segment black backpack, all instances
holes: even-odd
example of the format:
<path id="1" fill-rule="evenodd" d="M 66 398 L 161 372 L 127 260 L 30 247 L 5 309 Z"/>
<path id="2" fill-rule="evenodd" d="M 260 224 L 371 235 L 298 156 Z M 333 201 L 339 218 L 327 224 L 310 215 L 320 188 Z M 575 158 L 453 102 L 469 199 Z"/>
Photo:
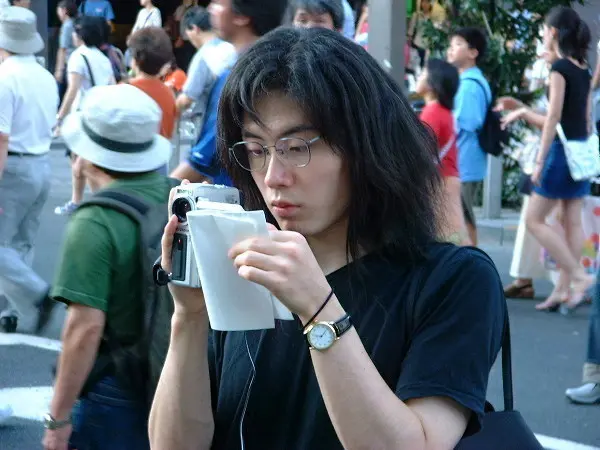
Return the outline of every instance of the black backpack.
<path id="1" fill-rule="evenodd" d="M 138 342 L 124 343 L 120 342 L 108 323 L 106 324 L 97 359 L 80 395 L 84 396 L 98 382 L 103 378 L 110 375 L 115 376 L 125 388 L 135 393 L 138 398 L 145 403 L 149 411 L 169 345 L 172 315 L 174 311 L 173 300 L 167 286 L 156 286 L 153 279 L 152 268 L 161 255 L 161 239 L 167 220 L 167 202 L 160 204 L 153 204 L 128 192 L 108 189 L 100 191 L 78 207 L 99 206 L 115 210 L 130 217 L 138 226 L 141 245 L 139 259 L 142 268 L 141 293 L 143 301 L 143 325 L 142 334 Z M 179 180 L 168 180 L 172 187 L 179 184 Z"/>
<path id="2" fill-rule="evenodd" d="M 484 122 L 482 126 L 478 131 L 478 140 L 483 151 L 494 156 L 498 156 L 502 154 L 503 146 L 508 145 L 508 140 L 509 136 L 507 131 L 501 128 L 501 114 L 493 110 L 493 96 L 489 101 L 486 107 L 486 114 Z M 487 101 L 487 92 L 483 84 L 475 78 L 468 78 L 464 79 L 473 81 L 479 85 L 483 91 L 484 97 Z"/>

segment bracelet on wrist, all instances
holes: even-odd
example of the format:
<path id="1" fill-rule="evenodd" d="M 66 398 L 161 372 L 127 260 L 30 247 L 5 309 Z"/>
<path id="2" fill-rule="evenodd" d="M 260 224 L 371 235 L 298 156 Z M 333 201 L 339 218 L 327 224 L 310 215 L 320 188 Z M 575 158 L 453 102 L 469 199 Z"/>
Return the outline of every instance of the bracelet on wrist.
<path id="1" fill-rule="evenodd" d="M 321 306 L 317 311 L 311 318 L 302 328 L 302 329 L 306 330 L 306 329 L 309 325 L 313 323 L 318 316 L 323 310 L 327 305 L 333 296 L 334 292 L 332 288 L 330 292 Z"/>

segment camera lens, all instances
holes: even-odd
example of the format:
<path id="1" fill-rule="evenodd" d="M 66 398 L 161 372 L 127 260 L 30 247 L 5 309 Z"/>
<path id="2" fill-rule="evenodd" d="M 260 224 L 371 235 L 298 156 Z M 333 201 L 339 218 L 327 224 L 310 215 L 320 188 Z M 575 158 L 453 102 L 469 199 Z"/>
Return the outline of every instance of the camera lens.
<path id="1" fill-rule="evenodd" d="M 185 222 L 186 220 L 187 213 L 192 210 L 192 205 L 187 198 L 178 198 L 173 202 L 172 207 L 172 213 L 177 216 L 179 222 Z"/>

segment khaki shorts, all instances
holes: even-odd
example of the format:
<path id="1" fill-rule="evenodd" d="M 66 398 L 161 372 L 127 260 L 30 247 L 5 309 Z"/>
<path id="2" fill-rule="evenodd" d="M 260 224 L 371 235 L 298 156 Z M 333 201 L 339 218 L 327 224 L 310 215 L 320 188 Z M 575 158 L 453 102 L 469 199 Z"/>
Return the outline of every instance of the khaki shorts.
<path id="1" fill-rule="evenodd" d="M 475 214 L 473 209 L 475 201 L 477 198 L 481 188 L 483 182 L 477 181 L 475 182 L 463 182 L 461 186 L 461 195 L 462 205 L 466 223 L 470 225 L 475 226 L 476 222 Z"/>

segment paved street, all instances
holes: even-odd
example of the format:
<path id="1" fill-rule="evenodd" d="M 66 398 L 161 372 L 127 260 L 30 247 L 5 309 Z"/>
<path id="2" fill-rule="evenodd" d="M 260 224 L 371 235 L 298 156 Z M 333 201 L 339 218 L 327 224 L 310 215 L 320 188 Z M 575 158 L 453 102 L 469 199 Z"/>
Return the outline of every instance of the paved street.
<path id="1" fill-rule="evenodd" d="M 535 312 L 532 301 L 509 301 L 513 335 L 513 362 L 516 406 L 523 414 L 546 448 L 560 450 L 566 449 L 581 450 L 600 450 L 600 406 L 583 407 L 570 405 L 564 398 L 564 389 L 579 384 L 587 336 L 587 309 L 581 309 L 571 317 Z M 0 405 L 9 400 L 18 417 L 0 426 L 0 450 L 32 450 L 40 448 L 42 428 L 39 418 L 46 412 L 51 383 L 50 371 L 56 357 L 57 342 L 64 313 L 62 308 L 54 319 L 47 336 L 53 341 L 12 335 L 0 335 Z M 50 199 L 43 214 L 34 267 L 46 279 L 51 281 L 66 219 L 53 214 L 54 207 L 65 202 L 70 197 L 70 174 L 67 162 L 61 151 L 52 151 L 54 180 Z M 509 280 L 508 271 L 512 249 L 510 240 L 501 245 L 495 233 L 484 234 L 482 246 L 493 257 L 505 283 Z M 501 385 L 498 363 L 490 379 L 489 400 L 501 407 Z M 541 298 L 550 292 L 550 284 L 541 281 L 535 288 Z M 24 343 L 15 345 L 20 338 Z"/>

